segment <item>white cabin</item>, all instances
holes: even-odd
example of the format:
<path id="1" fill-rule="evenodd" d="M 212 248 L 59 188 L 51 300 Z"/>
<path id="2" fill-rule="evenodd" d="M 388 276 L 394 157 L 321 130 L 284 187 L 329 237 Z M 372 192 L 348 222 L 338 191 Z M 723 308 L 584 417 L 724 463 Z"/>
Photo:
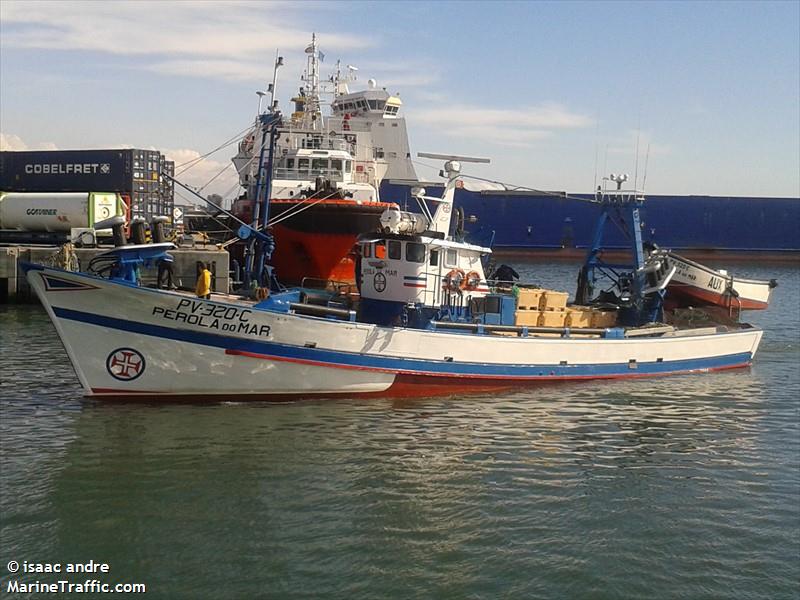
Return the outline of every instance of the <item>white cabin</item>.
<path id="1" fill-rule="evenodd" d="M 438 236 L 418 235 L 386 234 L 360 240 L 360 292 L 362 298 L 383 301 L 437 307 L 447 305 L 467 305 L 470 300 L 482 297 L 490 292 L 481 261 L 482 256 L 492 251 L 488 248 L 447 240 Z"/>

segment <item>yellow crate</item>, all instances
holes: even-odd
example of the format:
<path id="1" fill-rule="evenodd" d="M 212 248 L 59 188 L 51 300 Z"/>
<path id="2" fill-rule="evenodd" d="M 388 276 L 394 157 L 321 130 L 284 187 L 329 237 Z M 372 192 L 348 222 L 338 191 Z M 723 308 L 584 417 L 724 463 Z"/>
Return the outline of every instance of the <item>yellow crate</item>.
<path id="1" fill-rule="evenodd" d="M 540 318 L 542 313 L 540 311 L 520 310 L 515 313 L 515 325 L 520 326 L 538 326 Z"/>
<path id="2" fill-rule="evenodd" d="M 592 311 L 587 308 L 568 308 L 567 311 L 566 326 L 574 328 L 587 328 L 592 327 Z"/>
<path id="3" fill-rule="evenodd" d="M 541 317 L 539 320 L 540 326 L 549 327 L 565 327 L 566 312 L 562 310 L 549 310 L 541 312 Z"/>
<path id="4" fill-rule="evenodd" d="M 519 294 L 517 300 L 517 307 L 521 310 L 538 310 L 542 300 L 543 294 L 545 290 L 529 288 L 519 288 Z"/>
<path id="5" fill-rule="evenodd" d="M 616 325 L 617 317 L 616 311 L 602 311 L 596 310 L 592 312 L 592 327 L 603 328 L 612 327 Z"/>
<path id="6" fill-rule="evenodd" d="M 565 310 L 569 294 L 566 292 L 561 292 L 550 290 L 546 290 L 543 301 L 541 305 L 542 309 L 550 310 L 557 309 Z"/>

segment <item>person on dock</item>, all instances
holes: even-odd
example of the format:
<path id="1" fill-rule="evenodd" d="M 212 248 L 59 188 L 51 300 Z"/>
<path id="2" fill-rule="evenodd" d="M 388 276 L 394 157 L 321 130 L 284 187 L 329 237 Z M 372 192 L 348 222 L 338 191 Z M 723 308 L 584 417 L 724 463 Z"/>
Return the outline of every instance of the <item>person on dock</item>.
<path id="1" fill-rule="evenodd" d="M 208 267 L 208 265 L 198 260 L 197 266 L 198 274 L 196 288 L 196 295 L 201 298 L 210 299 L 211 293 L 211 273 Z"/>

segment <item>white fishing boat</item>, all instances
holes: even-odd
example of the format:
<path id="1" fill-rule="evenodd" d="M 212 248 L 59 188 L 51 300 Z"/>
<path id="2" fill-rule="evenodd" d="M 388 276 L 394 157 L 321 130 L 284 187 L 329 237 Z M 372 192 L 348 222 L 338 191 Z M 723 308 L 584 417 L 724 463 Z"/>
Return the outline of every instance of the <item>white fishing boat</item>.
<path id="1" fill-rule="evenodd" d="M 695 306 L 712 305 L 737 310 L 759 310 L 768 308 L 771 292 L 778 284 L 775 279 L 769 281 L 748 279 L 737 277 L 724 270 L 716 270 L 678 255 L 670 251 L 667 256 L 670 262 L 677 269 L 669 285 L 670 301 L 675 304 L 691 305 Z"/>
<path id="2" fill-rule="evenodd" d="M 278 292 L 261 301 L 219 294 L 203 299 L 176 292 L 143 288 L 136 283 L 136 267 L 162 258 L 170 244 L 116 248 L 101 259 L 107 278 L 93 273 L 76 273 L 38 265 L 25 265 L 28 280 L 50 316 L 87 395 L 106 398 L 170 400 L 236 400 L 294 398 L 314 396 L 426 396 L 533 384 L 548 381 L 644 377 L 711 371 L 750 365 L 763 332 L 747 325 L 680 328 L 664 323 L 662 307 L 667 284 L 674 271 L 661 258 L 647 259 L 640 245 L 638 216 L 641 194 L 620 189 L 598 193 L 599 215 L 597 241 L 608 223 L 626 223 L 635 239 L 629 264 L 604 264 L 599 244 L 589 252 L 577 295 L 587 304 L 610 296 L 601 282 L 609 271 L 618 303 L 599 327 L 579 320 L 591 307 L 564 307 L 566 294 L 553 294 L 554 305 L 541 300 L 533 307 L 522 304 L 533 296 L 550 294 L 529 287 L 509 292 L 508 283 L 487 280 L 482 261 L 492 251 L 450 236 L 453 195 L 460 170 L 459 157 L 448 156 L 445 166 L 447 181 L 442 198 L 432 198 L 417 190 L 420 213 L 387 210 L 382 219 L 382 230 L 360 236 L 359 295 L 347 288 L 320 297 L 302 289 Z M 563 316 L 575 310 L 574 322 Z"/>

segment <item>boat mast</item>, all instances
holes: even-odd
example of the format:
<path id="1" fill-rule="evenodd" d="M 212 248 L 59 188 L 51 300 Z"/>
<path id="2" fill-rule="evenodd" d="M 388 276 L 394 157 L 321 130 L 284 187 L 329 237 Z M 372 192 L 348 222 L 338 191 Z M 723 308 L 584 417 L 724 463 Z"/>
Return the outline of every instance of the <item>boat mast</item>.
<path id="1" fill-rule="evenodd" d="M 301 79 L 306 85 L 305 93 L 304 116 L 303 127 L 315 130 L 321 127 L 321 108 L 319 75 L 320 71 L 319 67 L 320 55 L 317 48 L 317 42 L 315 33 L 312 33 L 312 42 L 305 50 L 307 56 L 307 66 L 306 71 Z"/>

